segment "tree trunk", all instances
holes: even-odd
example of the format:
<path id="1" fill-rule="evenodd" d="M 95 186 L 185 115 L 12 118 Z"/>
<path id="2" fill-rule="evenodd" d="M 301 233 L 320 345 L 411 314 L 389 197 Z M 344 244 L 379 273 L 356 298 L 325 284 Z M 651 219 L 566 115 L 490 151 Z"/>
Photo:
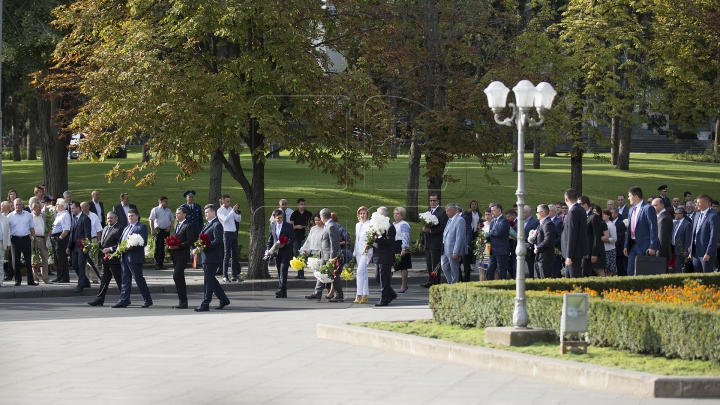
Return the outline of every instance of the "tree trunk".
<path id="1" fill-rule="evenodd" d="M 31 100 L 27 107 L 27 139 L 26 143 L 27 147 L 27 160 L 37 160 L 37 147 L 36 143 L 37 133 L 37 104 Z"/>
<path id="2" fill-rule="evenodd" d="M 718 145 L 720 142 L 720 138 L 719 133 L 720 135 L 720 110 L 719 108 L 715 123 L 715 135 L 714 152 L 718 154 Z"/>
<path id="3" fill-rule="evenodd" d="M 266 249 L 265 229 L 269 226 L 265 215 L 264 186 L 264 163 L 261 159 L 253 158 L 252 186 L 249 191 L 246 191 L 246 195 L 250 208 L 250 230 L 248 256 L 249 260 L 248 275 L 249 279 L 266 279 L 270 277 L 267 265 L 269 261 L 263 260 L 263 256 Z"/>
<path id="4" fill-rule="evenodd" d="M 12 113 L 12 121 L 11 131 L 13 143 L 13 161 L 21 161 L 20 146 L 20 139 L 19 122 L 18 115 L 19 117 L 18 105 L 15 95 L 12 98 L 11 104 L 13 112 Z"/>
<path id="5" fill-rule="evenodd" d="M 218 205 L 220 199 L 222 194 L 222 185 L 223 163 L 220 155 L 224 152 L 218 150 L 211 153 L 210 168 L 209 190 L 208 199 L 208 203 Z"/>
<path id="6" fill-rule="evenodd" d="M 619 145 L 619 150 L 617 163 L 616 168 L 620 170 L 629 170 L 629 159 L 632 127 L 629 124 L 628 120 L 622 120 L 622 124 L 620 132 Z"/>
<path id="7" fill-rule="evenodd" d="M 55 97 L 48 101 L 38 96 L 37 101 L 38 127 L 40 138 L 43 167 L 43 179 L 48 188 L 48 194 L 53 195 L 62 195 L 63 192 L 68 189 L 68 169 L 67 158 L 69 141 L 66 136 L 61 136 L 60 131 L 53 118 L 53 116 L 61 104 L 60 97 Z"/>
<path id="8" fill-rule="evenodd" d="M 571 183 L 570 187 L 576 190 L 578 196 L 582 195 L 582 159 L 584 151 L 582 148 L 582 131 L 583 127 L 582 123 L 583 105 L 576 102 L 571 111 L 571 121 L 573 124 L 571 137 L 573 140 L 573 144 L 570 151 L 571 161 Z M 583 82 L 581 80 L 578 86 L 578 91 L 581 92 L 584 87 Z"/>
<path id="9" fill-rule="evenodd" d="M 539 141 L 536 136 L 533 141 L 533 159 L 532 168 L 535 169 L 540 169 L 540 156 L 539 145 Z"/>
<path id="10" fill-rule="evenodd" d="M 617 165 L 618 155 L 619 131 L 620 129 L 620 117 L 614 116 L 611 120 L 611 164 L 615 166 Z"/>
<path id="11" fill-rule="evenodd" d="M 416 222 L 418 221 L 419 208 L 419 179 L 420 173 L 421 149 L 417 141 L 413 139 L 411 142 L 410 149 L 408 155 L 408 163 L 409 167 L 407 188 L 406 207 L 407 221 Z"/>

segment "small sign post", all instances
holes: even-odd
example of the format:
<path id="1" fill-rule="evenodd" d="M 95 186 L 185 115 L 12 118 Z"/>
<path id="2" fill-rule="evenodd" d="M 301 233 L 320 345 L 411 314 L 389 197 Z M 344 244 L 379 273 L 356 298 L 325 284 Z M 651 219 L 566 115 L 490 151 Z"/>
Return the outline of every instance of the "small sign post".
<path id="1" fill-rule="evenodd" d="M 560 342 L 561 354 L 566 354 L 566 348 L 570 348 L 571 352 L 581 352 L 586 355 L 589 341 L 587 314 L 588 312 L 588 294 L 584 293 L 567 293 L 563 295 L 563 301 L 560 336 Z M 585 332 L 585 341 L 564 341 L 564 333 L 582 333 Z"/>

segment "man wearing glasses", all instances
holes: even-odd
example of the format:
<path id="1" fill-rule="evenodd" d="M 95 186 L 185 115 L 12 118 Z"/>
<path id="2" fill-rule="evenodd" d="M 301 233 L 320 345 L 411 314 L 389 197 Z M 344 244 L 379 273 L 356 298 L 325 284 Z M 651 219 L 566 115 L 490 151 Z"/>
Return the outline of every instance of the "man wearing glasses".
<path id="1" fill-rule="evenodd" d="M 426 262 L 429 274 L 428 280 L 425 284 L 421 284 L 422 287 L 427 288 L 440 283 L 440 269 L 435 270 L 440 261 L 442 250 L 443 236 L 444 230 L 448 220 L 448 217 L 444 209 L 439 206 L 440 204 L 439 194 L 434 192 L 429 194 L 429 212 L 438 219 L 438 224 L 429 227 L 422 227 L 423 234 L 420 239 L 419 248 L 421 252 L 425 247 Z"/>

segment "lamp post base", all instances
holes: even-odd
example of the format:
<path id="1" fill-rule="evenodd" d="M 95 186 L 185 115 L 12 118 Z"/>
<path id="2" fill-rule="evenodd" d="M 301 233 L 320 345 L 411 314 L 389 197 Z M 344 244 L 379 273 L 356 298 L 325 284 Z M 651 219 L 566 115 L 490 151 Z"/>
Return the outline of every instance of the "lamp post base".
<path id="1" fill-rule="evenodd" d="M 531 345 L 538 342 L 558 342 L 558 337 L 554 330 L 526 327 L 528 328 L 502 327 L 489 327 L 485 329 L 485 342 L 493 344 L 518 347 Z"/>

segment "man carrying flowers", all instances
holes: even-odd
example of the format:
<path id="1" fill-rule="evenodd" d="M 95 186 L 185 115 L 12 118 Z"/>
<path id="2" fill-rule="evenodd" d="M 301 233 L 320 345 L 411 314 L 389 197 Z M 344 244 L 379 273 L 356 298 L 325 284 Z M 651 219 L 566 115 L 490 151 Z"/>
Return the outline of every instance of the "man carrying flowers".
<path id="1" fill-rule="evenodd" d="M 293 243 L 295 236 L 292 225 L 284 221 L 285 213 L 279 209 L 273 210 L 273 217 L 274 221 L 270 224 L 267 250 L 264 257 L 268 260 L 271 256 L 275 256 L 275 262 L 278 273 L 279 284 L 278 289 L 275 294 L 276 298 L 288 298 L 286 293 L 288 272 L 290 262 L 293 258 Z"/>

